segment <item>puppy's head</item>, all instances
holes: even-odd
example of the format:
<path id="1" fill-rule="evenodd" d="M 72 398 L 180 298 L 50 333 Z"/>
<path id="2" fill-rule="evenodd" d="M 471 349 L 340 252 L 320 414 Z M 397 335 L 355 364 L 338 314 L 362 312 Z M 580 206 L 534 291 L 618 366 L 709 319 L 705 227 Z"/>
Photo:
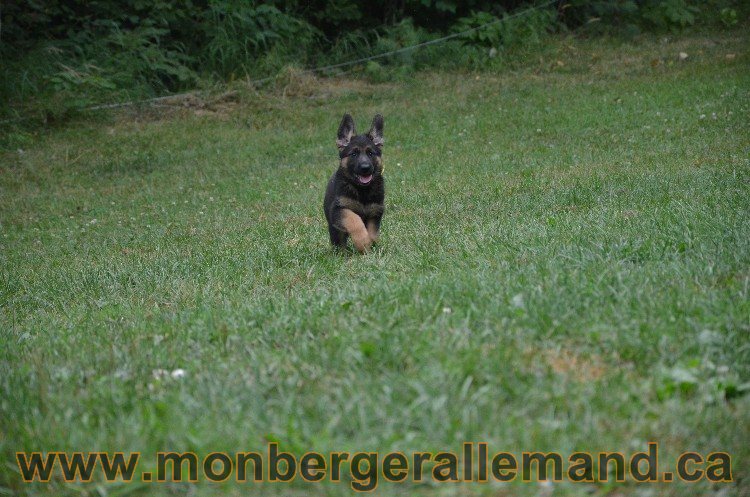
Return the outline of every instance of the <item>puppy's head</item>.
<path id="1" fill-rule="evenodd" d="M 382 174 L 383 166 L 381 155 L 383 143 L 383 117 L 378 113 L 374 118 L 370 129 L 365 135 L 357 135 L 353 119 L 349 114 L 345 114 L 339 127 L 336 143 L 339 149 L 340 165 L 348 179 L 360 186 L 367 186 L 378 176 Z"/>

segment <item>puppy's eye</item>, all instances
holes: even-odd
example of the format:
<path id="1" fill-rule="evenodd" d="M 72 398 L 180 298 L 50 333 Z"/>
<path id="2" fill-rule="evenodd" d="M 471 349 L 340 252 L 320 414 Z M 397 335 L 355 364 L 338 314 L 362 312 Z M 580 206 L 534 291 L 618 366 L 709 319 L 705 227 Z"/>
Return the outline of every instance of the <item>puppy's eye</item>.
<path id="1" fill-rule="evenodd" d="M 357 149 L 353 150 L 350 154 L 351 156 L 355 156 L 359 155 L 359 150 L 355 150 Z"/>
<path id="2" fill-rule="evenodd" d="M 367 153 L 368 157 L 372 157 L 373 156 L 373 152 L 371 150 L 367 150 Z"/>

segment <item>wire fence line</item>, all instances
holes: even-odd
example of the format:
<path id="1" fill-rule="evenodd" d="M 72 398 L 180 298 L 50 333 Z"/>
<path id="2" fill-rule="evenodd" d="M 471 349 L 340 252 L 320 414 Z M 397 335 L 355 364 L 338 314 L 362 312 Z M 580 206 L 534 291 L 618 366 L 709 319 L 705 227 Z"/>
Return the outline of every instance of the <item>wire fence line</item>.
<path id="1" fill-rule="evenodd" d="M 441 43 L 470 34 L 490 26 L 502 23 L 512 19 L 524 16 L 530 13 L 550 6 L 559 2 L 561 0 L 550 0 L 523 10 L 465 30 L 416 44 L 352 60 L 303 70 L 299 74 L 312 74 L 352 66 L 366 62 L 416 50 L 420 48 Z M 85 111 L 101 110 L 127 107 L 137 105 L 163 102 L 173 99 L 177 99 L 200 94 L 200 90 L 167 95 L 146 99 L 95 105 L 81 109 Z M 258 85 L 275 80 L 279 76 L 275 75 L 247 81 L 249 85 Z M 28 119 L 28 118 L 16 118 L 0 121 L 1 124 Z"/>
<path id="2" fill-rule="evenodd" d="M 538 10 L 546 7 L 558 2 L 560 0 L 549 0 L 549 1 L 502 18 L 497 19 L 469 29 L 424 42 L 370 56 L 364 57 L 355 60 L 309 69 L 301 72 L 306 73 L 312 73 L 344 67 L 385 57 L 414 50 L 423 47 L 444 42 L 448 40 L 463 36 L 492 25 L 498 24 L 511 19 L 525 15 L 532 11 Z M 250 83 L 259 83 L 274 79 L 276 77 L 267 77 Z"/>

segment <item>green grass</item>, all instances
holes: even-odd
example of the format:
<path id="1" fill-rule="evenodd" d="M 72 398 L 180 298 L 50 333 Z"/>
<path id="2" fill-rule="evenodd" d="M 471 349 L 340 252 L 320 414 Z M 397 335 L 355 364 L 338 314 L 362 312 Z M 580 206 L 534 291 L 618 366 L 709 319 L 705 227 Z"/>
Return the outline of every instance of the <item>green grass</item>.
<path id="1" fill-rule="evenodd" d="M 642 451 L 648 441 L 660 442 L 660 463 L 669 466 L 684 450 L 731 453 L 736 483 L 717 486 L 722 495 L 749 495 L 750 395 L 742 395 L 750 377 L 750 54 L 747 34 L 739 32 L 628 44 L 561 39 L 510 71 L 494 74 L 423 73 L 408 83 L 373 85 L 358 81 L 321 82 L 309 97 L 245 94 L 238 103 L 211 110 L 93 116 L 38 135 L 8 134 L 0 162 L 0 495 L 184 495 L 185 486 L 22 484 L 15 463 L 15 450 L 141 451 L 141 470 L 152 468 L 157 450 L 229 451 L 261 449 L 272 439 L 291 452 L 459 450 L 462 441 L 486 441 L 492 451 Z M 381 244 L 367 256 L 332 254 L 320 205 L 326 181 L 336 166 L 335 129 L 347 110 L 363 129 L 376 111 L 385 114 L 387 203 Z M 380 485 L 381 494 L 580 495 L 706 495 L 710 485 L 559 484 L 544 488 L 520 480 L 509 485 Z M 298 479 L 292 486 L 200 484 L 196 494 L 350 494 L 348 483 L 303 485 Z M 185 369 L 184 379 L 155 379 L 155 370 Z"/>

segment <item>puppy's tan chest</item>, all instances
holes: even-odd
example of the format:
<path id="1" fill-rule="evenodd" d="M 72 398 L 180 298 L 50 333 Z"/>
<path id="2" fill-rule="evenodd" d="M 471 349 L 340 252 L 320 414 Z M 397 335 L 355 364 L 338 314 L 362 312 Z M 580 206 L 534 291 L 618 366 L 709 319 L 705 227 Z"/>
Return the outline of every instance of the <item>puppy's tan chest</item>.
<path id="1" fill-rule="evenodd" d="M 384 208 L 383 204 L 375 203 L 371 203 L 365 204 L 357 200 L 343 196 L 337 198 L 337 204 L 341 207 L 352 211 L 365 219 L 369 219 L 383 214 Z"/>

